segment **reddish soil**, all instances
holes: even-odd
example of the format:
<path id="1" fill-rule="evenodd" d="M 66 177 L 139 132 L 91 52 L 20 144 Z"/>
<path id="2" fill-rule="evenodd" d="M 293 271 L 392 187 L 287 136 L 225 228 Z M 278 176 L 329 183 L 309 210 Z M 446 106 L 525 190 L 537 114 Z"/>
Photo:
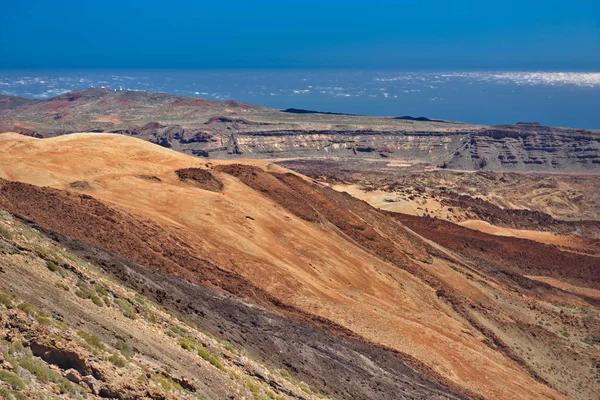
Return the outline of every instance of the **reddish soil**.
<path id="1" fill-rule="evenodd" d="M 398 219 L 346 194 L 340 193 L 293 174 L 269 172 L 282 170 L 265 162 L 246 161 L 246 166 L 219 162 L 209 171 L 225 185 L 221 194 L 201 191 L 180 182 L 175 171 L 199 165 L 197 160 L 135 139 L 111 135 L 84 134 L 47 140 L 21 139 L 9 135 L 2 145 L 9 150 L 2 170 L 7 178 L 42 185 L 52 185 L 54 189 L 4 181 L 0 182 L 0 206 L 74 240 L 120 256 L 151 271 L 202 286 L 218 288 L 291 319 L 309 323 L 343 337 L 361 340 L 359 335 L 383 347 L 401 351 L 395 354 L 423 373 L 456 383 L 463 389 L 491 398 L 561 398 L 557 393 L 535 381 L 565 382 L 566 375 L 536 374 L 549 369 L 523 363 L 527 356 L 521 349 L 523 343 L 537 341 L 520 329 L 518 323 L 534 324 L 536 320 L 524 298 L 536 300 L 514 286 L 506 288 L 469 267 L 470 263 L 409 230 Z M 279 336 L 279 328 L 268 324 L 257 339 L 265 354 L 294 351 L 260 342 L 260 336 Z M 310 370 L 319 377 L 335 365 L 315 369 L 313 360 L 319 353 L 298 359 L 292 368 Z M 93 198 L 63 191 L 74 181 L 89 181 Z M 551 358 L 547 363 L 569 361 L 576 350 Z M 248 322 L 240 334 L 244 338 L 258 325 Z M 366 395 L 361 398 L 395 398 L 387 388 L 380 396 Z M 588 374 L 590 362 L 572 366 Z M 498 378 L 493 381 L 480 374 L 481 368 Z M 192 293 L 180 298 L 183 308 L 192 297 Z M 325 385 L 338 378 L 351 378 L 338 375 L 321 383 Z M 157 296 L 173 295 L 171 290 L 164 289 Z M 130 279 L 125 268 L 121 280 Z M 580 334 L 570 327 L 572 338 Z M 217 328 L 226 331 L 230 328 L 223 324 Z M 536 350 L 548 348 L 540 343 Z"/>
<path id="2" fill-rule="evenodd" d="M 182 106 L 201 107 L 214 107 L 216 106 L 215 102 L 208 100 L 203 99 L 199 99 L 197 100 L 176 101 L 172 104 L 175 106 Z"/>
<path id="3" fill-rule="evenodd" d="M 280 315 L 252 305 L 207 286 L 197 285 L 173 275 L 150 269 L 114 254 L 33 225 L 38 229 L 82 258 L 99 267 L 137 292 L 145 294 L 168 309 L 181 315 L 197 324 L 200 328 L 247 350 L 255 358 L 274 367 L 284 369 L 297 379 L 304 381 L 321 392 L 340 399 L 365 400 L 378 399 L 382 400 L 395 399 L 401 393 L 408 398 L 424 400 L 462 399 L 475 398 L 480 396 L 467 396 L 453 389 L 456 385 L 449 384 L 450 389 L 418 373 L 410 365 L 416 364 L 430 375 L 436 374 L 416 360 L 405 363 L 406 356 L 395 351 L 379 347 L 354 338 L 340 336 L 314 324 Z"/>
<path id="4" fill-rule="evenodd" d="M 200 189 L 207 190 L 215 192 L 219 192 L 223 189 L 223 185 L 221 181 L 216 178 L 208 171 L 203 169 L 197 168 L 187 168 L 185 169 L 180 169 L 176 171 L 180 181 L 185 182 L 189 182 Z"/>
<path id="5" fill-rule="evenodd" d="M 494 266 L 499 270 L 522 275 L 539 275 L 568 280 L 578 285 L 596 288 L 600 288 L 600 259 L 596 257 L 562 251 L 558 247 L 524 239 L 492 235 L 470 229 L 445 221 L 433 218 L 412 216 L 404 214 L 388 213 L 421 235 L 461 254 L 473 259 L 485 261 L 485 264 Z"/>
<path id="6" fill-rule="evenodd" d="M 146 275 L 152 270 L 164 273 L 158 281 L 162 283 L 166 276 L 180 276 L 192 283 L 217 287 L 237 296 L 267 307 L 304 324 L 308 323 L 354 343 L 363 343 L 373 349 L 377 348 L 347 329 L 325 319 L 305 313 L 287 305 L 255 286 L 239 275 L 222 269 L 208 261 L 193 255 L 188 251 L 189 245 L 152 222 L 140 220 L 114 209 L 91 197 L 50 188 L 43 188 L 23 183 L 0 180 L 0 208 L 34 222 L 65 243 L 87 249 L 96 248 L 95 255 L 101 248 L 122 257 L 121 263 L 131 259 L 136 265 L 144 265 Z M 454 388 L 452 383 L 446 381 L 418 360 L 396 351 L 390 351 L 399 367 L 394 367 L 389 360 L 385 361 L 389 368 L 405 368 L 403 361 Z M 280 366 L 291 368 L 293 372 L 304 371 L 305 377 L 314 380 L 314 384 L 326 391 L 329 379 L 323 380 L 322 375 L 317 378 L 314 373 L 309 374 L 288 360 Z M 155 290 L 153 294 L 158 301 L 169 303 L 169 299 L 176 302 L 171 306 L 180 311 L 182 299 L 175 300 L 161 285 L 161 290 Z M 264 339 L 254 338 L 257 355 L 272 361 L 274 350 L 265 348 Z M 206 315 L 197 309 L 198 302 L 188 303 L 193 297 L 186 297 L 183 309 L 188 313 Z M 119 278 L 137 288 L 141 281 L 128 282 L 131 277 L 121 270 Z M 336 394 L 349 398 L 347 392 L 334 385 Z M 360 377 L 360 385 L 368 388 L 372 384 Z M 359 396 L 354 398 L 376 398 L 380 395 L 371 394 L 367 396 Z M 107 268 L 115 263 L 107 263 L 105 255 L 102 263 Z M 439 398 L 454 398 L 458 394 L 449 394 Z M 242 338 L 246 338 L 247 332 L 241 331 Z M 435 387 L 443 389 L 439 384 L 431 382 Z M 235 323 L 241 316 L 235 315 Z M 307 361 L 302 357 L 301 365 Z M 423 378 L 418 378 L 426 382 L 430 380 Z M 185 282 L 175 279 L 174 282 Z M 266 319 L 272 323 L 272 318 Z M 73 239 L 81 244 L 76 244 Z M 391 350 L 381 349 L 386 352 Z"/>
<path id="7" fill-rule="evenodd" d="M 385 259 L 405 267 L 411 262 L 395 245 L 389 238 L 383 236 L 361 218 L 360 213 L 373 208 L 359 200 L 310 183 L 294 174 L 288 173 L 284 174 L 270 173 L 256 167 L 236 164 L 217 167 L 217 169 L 237 177 L 245 184 L 269 197 L 295 215 L 310 222 L 329 222 L 336 226 L 343 233 L 362 246 Z M 396 232 L 406 237 L 407 232 Z M 357 203 L 364 207 L 356 207 Z"/>

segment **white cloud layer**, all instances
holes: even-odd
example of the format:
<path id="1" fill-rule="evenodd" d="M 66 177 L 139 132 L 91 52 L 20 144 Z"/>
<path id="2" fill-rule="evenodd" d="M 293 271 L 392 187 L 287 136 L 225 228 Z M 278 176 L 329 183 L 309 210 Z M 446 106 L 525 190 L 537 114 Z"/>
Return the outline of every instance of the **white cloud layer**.
<path id="1" fill-rule="evenodd" d="M 583 87 L 600 87 L 600 72 L 450 72 L 448 73 L 402 73 L 395 76 L 388 76 L 373 78 L 377 82 L 407 82 L 426 81 L 438 83 L 448 82 L 452 80 L 461 79 L 469 81 L 495 83 L 510 83 L 518 85 L 549 85 L 553 86 L 564 85 L 573 85 Z"/>

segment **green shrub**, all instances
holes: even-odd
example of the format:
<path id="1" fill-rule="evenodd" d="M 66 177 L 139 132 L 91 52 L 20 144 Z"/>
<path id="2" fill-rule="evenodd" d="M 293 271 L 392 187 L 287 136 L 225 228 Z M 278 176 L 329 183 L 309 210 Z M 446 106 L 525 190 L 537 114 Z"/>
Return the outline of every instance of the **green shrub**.
<path id="1" fill-rule="evenodd" d="M 298 387 L 303 391 L 308 394 L 311 394 L 311 391 L 307 384 L 301 382 L 301 383 L 298 384 Z"/>
<path id="2" fill-rule="evenodd" d="M 109 361 L 113 363 L 116 366 L 122 368 L 126 366 L 127 365 L 127 361 L 124 358 L 117 354 L 113 354 L 109 357 Z"/>
<path id="3" fill-rule="evenodd" d="M 194 346 L 190 341 L 182 337 L 179 338 L 179 343 L 182 348 L 189 351 L 193 350 Z"/>
<path id="4" fill-rule="evenodd" d="M 182 390 L 182 386 L 172 380 L 165 377 L 161 375 L 156 374 L 154 375 L 153 375 L 151 379 L 161 385 L 165 391 L 172 391 L 176 390 L 178 391 Z"/>
<path id="5" fill-rule="evenodd" d="M 104 306 L 104 304 L 103 300 L 99 297 L 95 295 L 92 295 L 91 298 L 92 302 L 97 306 L 102 307 Z"/>
<path id="6" fill-rule="evenodd" d="M 126 299 L 120 298 L 116 298 L 115 302 L 119 307 L 124 316 L 125 316 L 131 319 L 135 319 L 135 309 L 131 303 Z"/>
<path id="7" fill-rule="evenodd" d="M 39 359 L 32 357 L 27 357 L 20 360 L 19 364 L 22 368 L 26 369 L 34 375 L 39 381 L 44 383 L 55 382 L 59 382 L 61 377 L 61 376 L 48 367 L 44 362 Z"/>
<path id="8" fill-rule="evenodd" d="M 15 400 L 29 400 L 29 399 L 26 395 L 19 391 L 15 390 L 10 390 L 3 388 L 1 389 L 0 390 L 0 398 L 5 399 L 9 399 L 11 394 Z"/>
<path id="9" fill-rule="evenodd" d="M 141 312 L 142 315 L 144 319 L 153 324 L 158 322 L 158 319 L 155 313 L 150 310 L 146 308 L 144 308 Z"/>
<path id="10" fill-rule="evenodd" d="M 2 225 L 0 225 L 0 236 L 1 236 L 6 240 L 11 240 L 13 237 L 12 233 L 5 227 Z"/>
<path id="11" fill-rule="evenodd" d="M 262 396 L 261 395 L 262 392 L 261 387 L 251 380 L 249 378 L 246 382 L 246 386 L 248 389 L 252 394 L 254 399 L 257 400 L 261 400 Z"/>
<path id="12" fill-rule="evenodd" d="M 84 282 L 80 280 L 77 284 L 78 289 L 75 293 L 77 296 L 83 299 L 91 299 L 93 295 L 94 296 L 95 296 L 95 292 L 93 288 L 91 286 Z"/>
<path id="13" fill-rule="evenodd" d="M 37 322 L 43 325 L 54 325 L 54 320 L 51 319 L 51 318 L 44 316 L 36 316 L 35 318 Z"/>
<path id="14" fill-rule="evenodd" d="M 15 354 L 23 352 L 25 349 L 21 341 L 17 340 L 16 341 L 9 344 L 8 347 L 8 351 L 10 355 L 15 355 Z"/>
<path id="15" fill-rule="evenodd" d="M 165 332 L 166 335 L 170 337 L 177 337 L 177 336 L 171 329 L 167 329 Z"/>
<path id="16" fill-rule="evenodd" d="M 17 306 L 18 310 L 19 309 L 30 315 L 35 315 L 36 313 L 35 307 L 32 304 L 28 303 L 22 303 Z"/>
<path id="17" fill-rule="evenodd" d="M 218 358 L 211 354 L 208 350 L 203 347 L 199 347 L 201 348 L 198 348 L 198 355 L 220 370 L 225 371 L 224 367 L 221 363 Z"/>
<path id="18" fill-rule="evenodd" d="M 17 376 L 13 373 L 4 370 L 0 370 L 0 381 L 2 381 L 12 386 L 13 389 L 25 389 L 26 386 L 23 380 Z"/>
<path id="19" fill-rule="evenodd" d="M 13 304 L 12 300 L 7 296 L 2 293 L 0 293 L 0 304 L 1 304 L 8 308 L 12 308 Z"/>
<path id="20" fill-rule="evenodd" d="M 55 272 L 59 271 L 60 268 L 54 261 L 48 260 L 46 262 L 47 267 L 50 271 Z"/>
<path id="21" fill-rule="evenodd" d="M 139 294 L 136 294 L 134 298 L 135 298 L 135 301 L 142 305 L 146 304 L 145 303 L 145 299 Z"/>
<path id="22" fill-rule="evenodd" d="M 60 381 L 59 388 L 61 394 L 76 394 L 77 392 L 73 385 L 72 385 L 70 381 L 64 379 Z"/>
<path id="23" fill-rule="evenodd" d="M 97 294 L 101 296 L 108 296 L 108 291 L 102 285 L 98 284 L 96 284 L 95 289 Z"/>
<path id="24" fill-rule="evenodd" d="M 101 339 L 96 336 L 80 330 L 76 333 L 90 345 L 103 351 L 107 350 Z"/>
<path id="25" fill-rule="evenodd" d="M 181 336 L 186 336 L 190 333 L 187 330 L 177 325 L 175 325 L 171 327 L 170 330 L 174 333 Z"/>
<path id="26" fill-rule="evenodd" d="M 132 347 L 128 344 L 123 341 L 120 340 L 116 342 L 115 348 L 119 350 L 122 355 L 128 359 L 132 358 L 133 357 L 135 353 Z"/>
<path id="27" fill-rule="evenodd" d="M 66 291 L 69 291 L 70 289 L 71 288 L 67 285 L 61 282 L 57 282 L 56 281 L 55 286 L 61 288 Z"/>

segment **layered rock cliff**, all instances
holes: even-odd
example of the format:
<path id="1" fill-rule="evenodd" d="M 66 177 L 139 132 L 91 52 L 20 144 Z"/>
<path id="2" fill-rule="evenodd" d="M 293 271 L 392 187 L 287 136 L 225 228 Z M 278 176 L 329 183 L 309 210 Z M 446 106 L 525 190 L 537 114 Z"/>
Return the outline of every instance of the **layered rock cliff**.
<path id="1" fill-rule="evenodd" d="M 227 159 L 240 157 L 265 158 L 304 158 L 308 157 L 375 158 L 427 163 L 444 168 L 468 170 L 526 170 L 587 171 L 600 169 L 600 131 L 547 127 L 534 123 L 524 123 L 490 127 L 421 118 L 374 117 L 310 112 L 287 112 L 230 101 L 222 102 L 152 93 L 89 89 L 63 95 L 50 100 L 36 101 L 0 96 L 0 132 L 11 131 L 37 137 L 47 137 L 82 131 L 117 133 L 137 137 L 185 153 L 203 157 Z"/>

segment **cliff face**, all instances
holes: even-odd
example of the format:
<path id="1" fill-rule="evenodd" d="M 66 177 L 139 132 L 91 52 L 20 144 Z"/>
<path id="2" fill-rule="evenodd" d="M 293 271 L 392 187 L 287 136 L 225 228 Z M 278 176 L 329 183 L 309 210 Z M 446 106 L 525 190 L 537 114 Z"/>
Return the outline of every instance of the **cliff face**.
<path id="1" fill-rule="evenodd" d="M 241 157 L 264 158 L 304 158 L 308 157 L 375 158 L 427 163 L 444 168 L 471 170 L 518 170 L 594 171 L 600 169 L 600 132 L 543 126 L 533 123 L 488 127 L 455 122 L 413 118 L 374 117 L 317 113 L 313 112 L 292 113 L 230 101 L 222 102 L 152 93 L 89 89 L 42 101 L 31 101 L 0 96 L 0 132 L 10 131 L 37 137 L 47 137 L 82 131 L 117 133 L 140 138 L 165 147 L 196 156 L 225 159 Z"/>
<path id="2" fill-rule="evenodd" d="M 255 134 L 238 134 L 237 139 L 242 153 L 252 157 L 263 158 L 269 157 L 286 158 L 318 157 L 329 156 L 346 157 L 389 158 L 408 160 L 421 160 L 431 162 L 442 161 L 451 150 L 457 148 L 468 136 L 463 133 L 449 134 L 398 132 L 361 132 L 351 131 L 347 132 L 325 131 L 297 131 L 293 132 L 271 132 Z M 213 151 L 209 147 L 205 150 L 212 157 L 224 157 L 222 150 Z"/>
<path id="3" fill-rule="evenodd" d="M 512 126 L 501 126 L 489 128 L 471 135 L 468 142 L 455 151 L 451 158 L 445 165 L 454 169 L 529 170 L 586 170 L 591 169 L 596 170 L 600 168 L 600 134 L 582 130 L 548 127 L 533 123 L 519 123 Z"/>

